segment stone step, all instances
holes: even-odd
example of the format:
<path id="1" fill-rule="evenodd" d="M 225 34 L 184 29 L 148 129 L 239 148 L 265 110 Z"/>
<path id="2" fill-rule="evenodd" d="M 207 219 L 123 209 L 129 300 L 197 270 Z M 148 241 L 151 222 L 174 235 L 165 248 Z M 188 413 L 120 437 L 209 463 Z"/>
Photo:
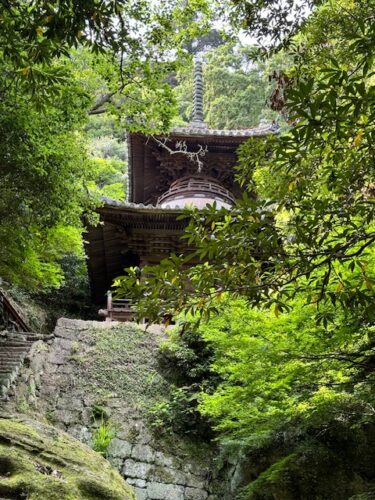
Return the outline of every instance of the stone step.
<path id="1" fill-rule="evenodd" d="M 20 364 L 20 360 L 8 360 L 10 361 L 2 362 L 1 363 L 0 370 L 8 367 L 15 366 L 19 365 Z"/>
<path id="2" fill-rule="evenodd" d="M 37 334 L 29 333 L 31 334 L 26 333 L 0 332 L 0 397 L 6 398 L 11 385 L 17 377 L 19 370 L 23 363 L 25 358 L 31 347 L 34 341 L 41 339 Z"/>
<path id="3" fill-rule="evenodd" d="M 26 346 L 22 348 L 19 348 L 9 347 L 5 345 L 6 346 L 4 346 L 0 348 L 0 356 L 2 356 L 4 357 L 9 354 L 12 355 L 17 355 L 26 351 L 27 352 L 30 346 Z"/>
<path id="4" fill-rule="evenodd" d="M 30 344 L 31 343 L 26 340 L 19 340 L 15 339 L 10 340 L 6 339 L 7 340 L 0 340 L 0 346 L 5 345 L 6 345 L 9 347 L 26 347 L 30 345 Z"/>

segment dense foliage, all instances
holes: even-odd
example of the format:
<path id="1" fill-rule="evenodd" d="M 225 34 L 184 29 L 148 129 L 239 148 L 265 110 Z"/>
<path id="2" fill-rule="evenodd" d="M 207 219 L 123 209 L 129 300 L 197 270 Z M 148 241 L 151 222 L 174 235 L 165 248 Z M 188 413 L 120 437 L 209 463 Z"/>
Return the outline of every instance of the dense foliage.
<path id="1" fill-rule="evenodd" d="M 141 282 L 133 271 L 117 281 L 119 292 L 138 300 L 140 316 L 158 318 L 184 310 L 211 351 L 211 368 L 221 380 L 217 387 L 208 387 L 201 381 L 199 410 L 211 420 L 223 445 L 242 451 L 244 496 L 251 499 L 290 498 L 372 498 L 375 479 L 372 466 L 374 438 L 374 300 L 373 285 L 375 281 L 374 230 L 374 73 L 374 4 L 340 0 L 327 3 L 316 11 L 287 48 L 293 63 L 283 74 L 276 75 L 277 85 L 273 95 L 274 103 L 291 124 L 289 130 L 266 138 L 249 140 L 239 150 L 238 179 L 244 189 L 244 197 L 230 210 L 211 208 L 187 213 L 188 227 L 184 237 L 192 248 L 191 255 L 170 257 L 155 268 L 147 268 Z M 192 266 L 188 265 L 198 259 L 202 263 Z"/>
<path id="2" fill-rule="evenodd" d="M 91 159 L 84 129 L 89 115 L 98 115 L 109 110 L 122 124 L 122 129 L 166 130 L 175 111 L 173 92 L 166 80 L 166 75 L 181 62 L 187 51 L 183 47 L 192 36 L 205 28 L 209 10 L 203 1 L 182 7 L 178 1 L 151 6 L 144 2 L 51 2 L 21 1 L 16 3 L 2 2 L 0 6 L 0 107 L 1 111 L 0 128 L 2 143 L 0 148 L 1 212 L 0 233 L 2 244 L 0 252 L 0 277 L 14 285 L 20 285 L 32 292 L 59 286 L 64 282 L 65 264 L 75 258 L 80 260 L 80 274 L 85 270 L 81 236 L 83 212 L 89 222 L 96 196 L 102 194 L 120 199 L 124 196 L 124 156 L 96 154 L 96 162 Z"/>
<path id="3" fill-rule="evenodd" d="M 285 58 L 275 54 L 267 63 L 261 61 L 255 62 L 255 48 L 238 42 L 234 40 L 222 40 L 220 46 L 208 49 L 204 53 L 204 98 L 205 120 L 211 128 L 226 129 L 247 128 L 257 126 L 262 119 L 272 120 L 277 118 L 277 113 L 268 108 L 272 87 L 269 77 L 275 67 L 280 70 L 286 63 Z M 191 118 L 193 103 L 193 72 L 192 63 L 181 68 L 177 76 L 178 85 L 175 89 L 179 106 L 179 119 L 189 123 Z"/>
<path id="4" fill-rule="evenodd" d="M 202 310 L 207 314 L 216 307 L 216 299 L 226 291 L 246 297 L 250 304 L 272 306 L 276 314 L 286 309 L 288 301 L 297 293 L 305 290 L 308 303 L 340 303 L 347 307 L 361 306 L 363 316 L 370 317 L 374 313 L 372 285 L 374 277 L 367 265 L 367 252 L 375 240 L 373 223 L 374 209 L 373 197 L 374 168 L 372 152 L 373 137 L 374 89 L 371 68 L 374 44 L 370 43 L 375 27 L 372 16 L 363 21 L 363 12 L 353 7 L 346 20 L 352 22 L 352 31 L 342 30 L 340 42 L 346 41 L 346 53 L 343 59 L 336 24 L 333 29 L 336 38 L 331 49 L 331 57 L 323 60 L 308 47 L 319 25 L 327 19 L 326 9 L 312 18 L 312 31 L 301 35 L 301 42 L 306 43 L 307 61 L 301 48 L 295 56 L 294 82 L 287 91 L 286 109 L 295 126 L 284 133 L 261 140 L 252 138 L 241 148 L 237 179 L 245 188 L 244 198 L 230 210 L 217 210 L 213 207 L 187 214 L 190 222 L 184 236 L 193 249 L 190 255 L 165 260 L 160 267 L 146 269 L 145 279 L 136 287 L 137 274 L 117 283 L 140 303 L 140 313 L 150 317 L 187 309 L 191 311 Z M 329 322 L 329 313 L 322 309 L 320 321 Z M 190 260 L 201 259 L 201 265 L 186 267 Z M 256 199 L 251 195 L 254 191 L 258 194 Z M 335 47 L 339 55 L 335 59 Z"/>
<path id="5" fill-rule="evenodd" d="M 249 308 L 244 299 L 234 301 L 226 296 L 218 306 L 218 314 L 194 330 L 197 320 L 190 319 L 179 325 L 162 351 L 165 369 L 173 365 L 172 373 L 179 389 L 165 402 L 157 406 L 152 416 L 156 425 L 182 433 L 199 434 L 201 428 L 194 425 L 210 422 L 220 439 L 225 455 L 241 454 L 239 483 L 243 498 L 255 499 L 276 498 L 350 498 L 356 494 L 370 495 L 375 486 L 375 475 L 371 464 L 373 459 L 375 403 L 374 382 L 375 338 L 374 326 L 363 320 L 356 309 L 350 311 L 330 306 L 336 318 L 327 328 L 315 322 L 315 306 L 306 306 L 306 297 L 302 296 L 290 303 L 290 311 L 277 317 L 270 311 Z M 202 418 L 197 418 L 196 401 Z M 205 436 L 213 436 L 212 432 L 205 431 Z"/>
<path id="6" fill-rule="evenodd" d="M 48 285 L 58 285 L 61 280 L 61 269 L 57 262 L 66 252 L 82 253 L 79 228 L 81 211 L 92 204 L 85 190 L 85 182 L 91 177 L 91 169 L 85 153 L 85 144 L 80 130 L 85 118 L 85 112 L 91 104 L 90 96 L 79 80 L 72 75 L 68 85 L 59 85 L 59 94 L 45 112 L 41 113 L 36 103 L 23 94 L 17 94 L 12 86 L 8 93 L 4 93 L 0 102 L 1 113 L 0 124 L 1 135 L 0 158 L 1 169 L 0 204 L 1 219 L 0 230 L 2 244 L 0 252 L 0 275 L 13 283 L 21 283 L 32 290 Z"/>

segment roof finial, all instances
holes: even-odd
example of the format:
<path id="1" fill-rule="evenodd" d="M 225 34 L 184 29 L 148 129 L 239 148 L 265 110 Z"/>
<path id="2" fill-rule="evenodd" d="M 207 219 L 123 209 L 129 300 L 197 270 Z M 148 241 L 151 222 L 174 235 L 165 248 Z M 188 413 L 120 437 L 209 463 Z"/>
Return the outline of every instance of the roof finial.
<path id="1" fill-rule="evenodd" d="M 191 125 L 196 128 L 207 128 L 207 126 L 204 122 L 203 93 L 203 72 L 202 61 L 199 57 L 195 57 L 194 62 L 194 102 L 193 119 Z"/>

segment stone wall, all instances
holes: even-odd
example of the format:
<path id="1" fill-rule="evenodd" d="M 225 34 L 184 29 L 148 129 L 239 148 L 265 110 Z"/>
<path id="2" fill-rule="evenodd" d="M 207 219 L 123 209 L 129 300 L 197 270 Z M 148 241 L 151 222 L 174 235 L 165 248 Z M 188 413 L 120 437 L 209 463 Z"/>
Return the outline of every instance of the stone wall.
<path id="1" fill-rule="evenodd" d="M 162 328 L 158 327 L 145 332 L 133 324 L 120 324 L 61 319 L 57 323 L 53 338 L 47 342 L 39 341 L 34 343 L 28 357 L 28 362 L 21 371 L 13 398 L 7 404 L 7 409 L 37 415 L 88 444 L 92 444 L 93 434 L 100 424 L 99 413 L 107 419 L 115 433 L 107 451 L 107 458 L 134 488 L 137 500 L 207 500 L 235 498 L 231 495 L 217 494 L 218 485 L 215 458 L 216 450 L 204 443 L 199 444 L 176 436 L 162 436 L 151 429 L 147 409 L 160 399 L 167 390 L 167 383 L 158 371 L 155 356 L 158 343 L 165 336 Z"/>

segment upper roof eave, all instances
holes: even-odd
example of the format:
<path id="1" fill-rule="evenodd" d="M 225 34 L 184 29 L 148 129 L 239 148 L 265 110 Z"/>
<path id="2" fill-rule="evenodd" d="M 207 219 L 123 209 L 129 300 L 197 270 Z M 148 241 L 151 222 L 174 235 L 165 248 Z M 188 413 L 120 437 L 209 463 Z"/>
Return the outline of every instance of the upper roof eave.
<path id="1" fill-rule="evenodd" d="M 276 124 L 272 123 L 273 124 L 259 125 L 261 126 L 245 129 L 211 129 L 207 127 L 196 127 L 192 126 L 182 127 L 177 127 L 171 130 L 169 136 L 182 136 L 205 137 L 209 137 L 244 138 L 248 138 L 256 136 L 266 136 L 278 132 L 279 128 Z"/>

